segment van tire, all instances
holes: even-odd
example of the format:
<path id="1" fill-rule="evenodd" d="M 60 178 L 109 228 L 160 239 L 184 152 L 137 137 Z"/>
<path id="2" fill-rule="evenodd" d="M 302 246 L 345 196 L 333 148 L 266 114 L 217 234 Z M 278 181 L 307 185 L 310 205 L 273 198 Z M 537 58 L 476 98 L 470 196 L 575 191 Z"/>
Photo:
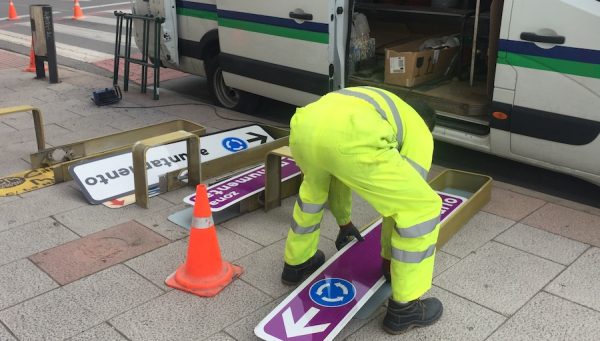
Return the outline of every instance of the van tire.
<path id="1" fill-rule="evenodd" d="M 209 93 L 213 102 L 222 107 L 232 110 L 242 112 L 248 114 L 254 114 L 260 104 L 262 97 L 251 93 L 229 87 L 225 83 L 222 74 L 222 69 L 218 62 L 218 56 L 216 55 L 209 58 L 205 61 L 205 68 L 208 85 Z"/>

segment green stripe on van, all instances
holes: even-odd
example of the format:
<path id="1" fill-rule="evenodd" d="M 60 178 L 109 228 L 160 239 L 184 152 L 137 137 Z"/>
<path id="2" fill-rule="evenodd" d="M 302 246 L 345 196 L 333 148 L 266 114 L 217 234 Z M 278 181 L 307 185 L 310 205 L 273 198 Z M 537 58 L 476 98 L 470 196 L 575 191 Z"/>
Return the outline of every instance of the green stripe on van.
<path id="1" fill-rule="evenodd" d="M 307 41 L 325 44 L 329 44 L 329 37 L 327 33 L 314 32 L 270 25 L 232 19 L 223 18 L 219 18 L 217 23 L 221 26 L 237 29 L 260 33 Z"/>
<path id="2" fill-rule="evenodd" d="M 551 58 L 526 55 L 508 52 L 498 53 L 498 63 L 546 71 L 556 72 L 600 79 L 600 64 L 594 64 Z"/>
<path id="3" fill-rule="evenodd" d="M 199 18 L 211 20 L 217 20 L 217 13 L 213 11 L 207 11 L 194 9 L 177 7 L 175 12 L 179 15 L 181 15 Z"/>

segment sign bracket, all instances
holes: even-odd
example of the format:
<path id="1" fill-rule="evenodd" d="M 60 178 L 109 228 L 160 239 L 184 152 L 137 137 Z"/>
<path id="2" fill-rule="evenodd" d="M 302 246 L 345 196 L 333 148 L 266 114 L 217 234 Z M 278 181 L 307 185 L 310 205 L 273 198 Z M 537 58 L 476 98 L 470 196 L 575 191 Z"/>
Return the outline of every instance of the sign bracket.
<path id="1" fill-rule="evenodd" d="M 267 154 L 265 164 L 266 173 L 265 176 L 265 197 L 264 210 L 268 211 L 273 208 L 281 206 L 281 157 L 287 157 L 292 158 L 291 151 L 288 145 L 271 151 Z"/>
<path id="2" fill-rule="evenodd" d="M 27 112 L 31 111 L 33 116 L 34 124 L 35 131 L 38 150 L 41 151 L 45 149 L 45 137 L 43 120 L 43 116 L 41 111 L 39 108 L 28 105 L 17 106 L 4 108 L 0 108 L 0 116 L 16 113 L 23 112 Z"/>
<path id="3" fill-rule="evenodd" d="M 261 162 L 271 151 L 288 145 L 289 139 L 289 130 L 272 126 L 264 125 L 257 125 L 274 138 L 274 141 L 264 143 L 258 146 L 201 163 L 202 171 L 202 181 L 218 178 L 226 174 L 237 172 L 242 169 L 254 166 Z M 171 191 L 185 186 L 180 177 L 181 171 L 172 171 L 164 175 L 162 191 Z"/>
<path id="4" fill-rule="evenodd" d="M 146 164 L 146 153 L 150 148 L 171 143 L 183 141 L 187 141 L 187 150 L 188 184 L 193 186 L 199 184 L 201 179 L 200 160 L 200 140 L 198 136 L 185 131 L 178 131 L 142 140 L 135 143 L 132 149 L 133 169 L 136 203 L 143 208 L 148 208 L 148 186 Z"/>
<path id="5" fill-rule="evenodd" d="M 89 139 L 73 143 L 40 150 L 30 155 L 31 163 L 32 168 L 50 167 L 54 168 L 54 176 L 56 183 L 67 181 L 72 179 L 67 169 L 73 164 L 80 161 L 113 154 L 129 150 L 135 142 L 148 138 L 180 130 L 184 130 L 199 136 L 204 135 L 206 131 L 204 127 L 185 120 L 175 120 L 167 122 Z"/>

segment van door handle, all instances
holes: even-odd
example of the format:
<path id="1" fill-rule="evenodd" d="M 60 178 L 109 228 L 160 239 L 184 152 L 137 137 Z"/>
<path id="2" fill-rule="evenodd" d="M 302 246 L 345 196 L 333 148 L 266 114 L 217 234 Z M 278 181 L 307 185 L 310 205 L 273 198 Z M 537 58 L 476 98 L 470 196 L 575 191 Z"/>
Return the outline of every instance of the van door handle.
<path id="1" fill-rule="evenodd" d="M 529 32 L 522 32 L 520 36 L 520 39 L 527 41 L 543 43 L 556 44 L 564 44 L 565 42 L 565 37 L 563 36 L 551 36 L 539 35 L 535 33 Z"/>
<path id="2" fill-rule="evenodd" d="M 289 17 L 295 19 L 299 20 L 312 21 L 313 19 L 313 15 L 309 13 L 303 13 L 289 12 Z"/>

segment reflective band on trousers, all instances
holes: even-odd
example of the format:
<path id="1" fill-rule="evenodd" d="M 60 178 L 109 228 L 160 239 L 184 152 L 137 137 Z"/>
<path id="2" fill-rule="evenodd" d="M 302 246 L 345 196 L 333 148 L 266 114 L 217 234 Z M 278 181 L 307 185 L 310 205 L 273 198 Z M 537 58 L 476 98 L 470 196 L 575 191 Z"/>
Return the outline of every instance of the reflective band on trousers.
<path id="1" fill-rule="evenodd" d="M 395 260 L 406 263 L 419 263 L 424 260 L 433 255 L 436 247 L 435 243 L 426 250 L 421 252 L 416 252 L 404 251 L 392 248 L 392 256 Z"/>
<path id="2" fill-rule="evenodd" d="M 324 208 L 324 204 L 310 204 L 304 203 L 299 197 L 297 200 L 298 205 L 302 211 L 302 212 L 312 214 L 319 213 Z"/>
<path id="3" fill-rule="evenodd" d="M 320 223 L 310 226 L 305 227 L 299 226 L 295 220 L 292 221 L 291 229 L 297 234 L 308 234 L 313 232 L 319 229 L 320 227 Z"/>
<path id="4" fill-rule="evenodd" d="M 436 226 L 440 221 L 440 217 L 438 216 L 432 219 L 407 228 L 403 228 L 395 227 L 396 232 L 402 237 L 409 238 L 415 238 L 423 236 L 435 230 Z"/>
<path id="5" fill-rule="evenodd" d="M 393 101 L 387 94 L 382 91 L 378 89 L 369 87 L 365 87 L 365 88 L 375 92 L 382 96 L 388 105 L 394 117 L 396 123 L 397 131 L 397 140 L 399 145 L 401 145 L 403 140 L 402 133 L 403 133 L 402 126 L 402 122 L 399 115 L 399 112 Z M 387 115 L 378 103 L 370 96 L 364 93 L 350 90 L 346 89 L 342 89 L 337 91 L 338 93 L 359 98 L 364 100 L 371 104 L 384 120 L 388 120 Z"/>
<path id="6" fill-rule="evenodd" d="M 214 222 L 212 216 L 208 217 L 193 217 L 192 220 L 191 224 L 191 228 L 204 229 L 214 226 Z"/>
<path id="7" fill-rule="evenodd" d="M 421 176 L 425 181 L 429 172 L 426 170 L 410 158 L 406 157 L 403 156 L 403 157 Z"/>

